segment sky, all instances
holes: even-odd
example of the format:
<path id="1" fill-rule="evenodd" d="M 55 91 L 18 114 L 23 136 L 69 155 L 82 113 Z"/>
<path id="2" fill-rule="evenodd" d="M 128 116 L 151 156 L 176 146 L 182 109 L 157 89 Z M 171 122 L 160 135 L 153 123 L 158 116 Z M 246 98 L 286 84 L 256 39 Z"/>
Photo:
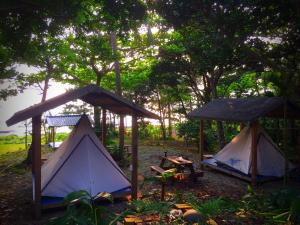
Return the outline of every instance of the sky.
<path id="1" fill-rule="evenodd" d="M 42 97 L 42 91 L 37 87 L 28 87 L 24 92 L 17 95 L 17 96 L 10 97 L 5 101 L 0 99 L 0 131 L 12 131 L 8 134 L 24 135 L 25 130 L 24 121 L 12 126 L 7 127 L 5 122 L 16 112 L 20 110 L 24 109 L 40 102 Z M 69 86 L 55 82 L 51 81 L 50 85 L 48 90 L 47 99 L 54 97 L 60 94 L 64 93 Z M 25 66 L 21 65 L 23 66 L 18 66 L 18 70 L 27 74 L 38 71 L 34 68 Z M 51 110 L 51 114 L 54 115 L 59 114 L 62 110 L 64 106 L 61 106 Z M 8 85 L 8 83 L 0 84 L 0 90 L 5 89 Z M 6 133 L 1 135 L 8 135 Z"/>
<path id="2" fill-rule="evenodd" d="M 23 135 L 25 130 L 24 123 L 25 121 L 19 123 L 13 126 L 7 127 L 5 122 L 16 112 L 20 110 L 24 109 L 40 102 L 42 97 L 40 88 L 30 87 L 23 92 L 18 95 L 9 98 L 5 101 L 1 100 L 0 103 L 0 131 L 11 131 L 10 135 L 11 134 Z M 53 82 L 51 82 L 49 87 L 47 99 L 54 97 L 65 92 L 66 90 L 66 85 L 61 84 Z M 61 106 L 51 110 L 51 114 L 54 115 L 58 114 L 62 111 L 63 107 Z M 5 85 L 0 85 L 0 89 L 5 88 Z"/>

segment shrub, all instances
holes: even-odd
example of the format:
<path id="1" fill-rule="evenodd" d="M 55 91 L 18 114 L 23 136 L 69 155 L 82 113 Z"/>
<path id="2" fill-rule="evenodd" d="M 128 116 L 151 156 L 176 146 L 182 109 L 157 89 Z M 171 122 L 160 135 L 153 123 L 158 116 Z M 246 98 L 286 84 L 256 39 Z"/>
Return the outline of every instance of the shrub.
<path id="1" fill-rule="evenodd" d="M 150 122 L 146 122 L 144 121 L 139 123 L 139 137 L 142 139 L 146 139 L 159 140 L 161 136 L 161 131 L 159 127 L 159 126 L 152 125 Z"/>

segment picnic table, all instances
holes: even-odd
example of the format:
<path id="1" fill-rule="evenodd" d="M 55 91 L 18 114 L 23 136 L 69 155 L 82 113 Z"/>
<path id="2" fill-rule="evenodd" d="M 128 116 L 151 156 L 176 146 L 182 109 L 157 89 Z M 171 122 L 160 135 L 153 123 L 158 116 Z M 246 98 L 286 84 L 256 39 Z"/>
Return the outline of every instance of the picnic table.
<path id="1" fill-rule="evenodd" d="M 164 155 L 161 159 L 160 165 L 158 166 L 151 166 L 151 170 L 155 171 L 158 173 L 162 173 L 166 170 L 172 168 L 176 168 L 177 174 L 179 177 L 184 179 L 185 171 L 186 170 L 188 170 L 189 171 L 188 178 L 196 182 L 198 177 L 203 176 L 203 171 L 195 171 L 193 161 L 187 159 L 182 157 L 183 156 L 168 156 L 165 152 L 165 157 Z M 172 165 L 169 167 L 165 165 L 167 162 Z"/>

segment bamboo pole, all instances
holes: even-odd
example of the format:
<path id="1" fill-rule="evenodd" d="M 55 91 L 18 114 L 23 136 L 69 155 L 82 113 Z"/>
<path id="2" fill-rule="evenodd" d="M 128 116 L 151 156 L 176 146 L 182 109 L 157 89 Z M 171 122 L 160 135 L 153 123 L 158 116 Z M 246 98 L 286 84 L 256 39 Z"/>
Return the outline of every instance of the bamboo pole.
<path id="1" fill-rule="evenodd" d="M 252 155 L 251 164 L 251 170 L 252 168 L 251 175 L 251 182 L 253 187 L 255 187 L 257 184 L 257 153 L 258 135 L 258 121 L 256 121 L 251 124 L 251 134 L 252 138 L 251 149 L 251 157 Z"/>
<path id="2" fill-rule="evenodd" d="M 37 116 L 32 118 L 32 170 L 33 188 L 33 192 L 34 210 L 35 218 L 40 218 L 41 214 L 41 115 Z"/>
<path id="3" fill-rule="evenodd" d="M 106 117 L 106 109 L 102 109 L 102 143 L 105 148 L 106 146 L 106 138 L 107 132 Z"/>
<path id="4" fill-rule="evenodd" d="M 134 115 L 132 117 L 132 180 L 131 178 L 132 186 L 132 199 L 137 199 L 138 195 L 138 130 L 137 117 L 138 116 Z"/>

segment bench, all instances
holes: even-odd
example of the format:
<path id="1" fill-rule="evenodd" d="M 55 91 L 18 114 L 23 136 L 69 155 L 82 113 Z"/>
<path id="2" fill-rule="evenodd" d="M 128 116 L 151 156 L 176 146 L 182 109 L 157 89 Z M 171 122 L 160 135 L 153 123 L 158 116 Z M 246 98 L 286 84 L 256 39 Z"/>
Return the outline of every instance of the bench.
<path id="1" fill-rule="evenodd" d="M 158 166 L 150 166 L 151 170 L 157 172 L 159 174 L 161 174 L 165 172 L 166 171 L 162 168 Z"/>

